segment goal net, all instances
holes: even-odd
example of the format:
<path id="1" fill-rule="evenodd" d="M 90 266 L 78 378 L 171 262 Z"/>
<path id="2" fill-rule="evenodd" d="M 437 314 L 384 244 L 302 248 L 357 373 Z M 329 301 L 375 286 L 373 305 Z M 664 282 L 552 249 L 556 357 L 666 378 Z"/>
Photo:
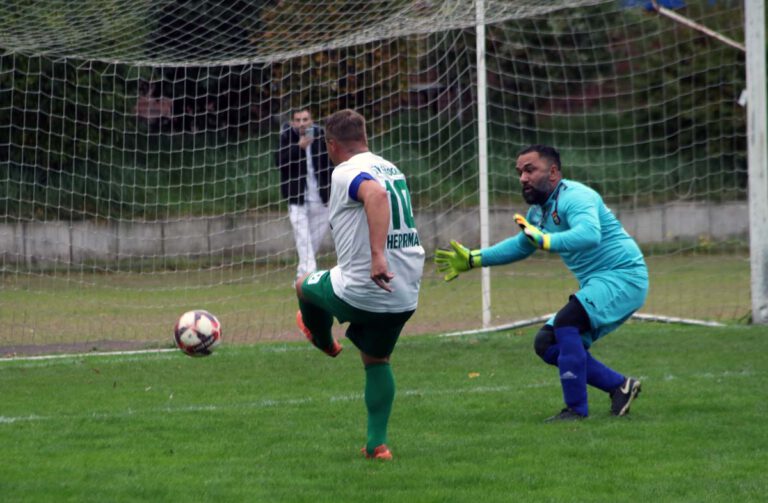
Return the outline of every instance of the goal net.
<path id="1" fill-rule="evenodd" d="M 517 232 L 510 215 L 526 210 L 514 167 L 517 151 L 531 143 L 553 144 L 562 154 L 564 175 L 596 188 L 645 250 L 651 275 L 651 292 L 642 314 L 732 322 L 748 316 L 750 307 L 745 108 L 738 103 L 746 80 L 743 53 L 649 11 L 643 1 L 484 1 L 486 88 L 477 88 L 476 2 L 470 0 L 282 1 L 208 0 L 30 0 L 0 2 L 0 350 L 3 354 L 170 346 L 172 325 L 184 310 L 205 309 L 220 317 L 227 343 L 294 338 L 296 250 L 275 158 L 278 136 L 297 107 L 308 107 L 318 124 L 336 109 L 351 107 L 367 116 L 371 149 L 394 162 L 407 175 L 417 225 L 428 256 L 418 311 L 408 326 L 408 334 L 450 332 L 482 326 L 481 277 L 476 270 L 446 284 L 431 265 L 434 250 L 454 238 L 471 247 L 480 246 L 478 102 L 487 102 L 489 231 L 491 244 Z M 543 316 L 561 307 L 577 285 L 557 257 L 539 253 L 528 261 L 491 269 L 491 324 L 500 325 Z M 739 1 L 685 0 L 681 13 L 731 38 L 743 41 L 743 10 Z M 321 269 L 333 266 L 335 257 L 328 235 L 317 256 Z"/>

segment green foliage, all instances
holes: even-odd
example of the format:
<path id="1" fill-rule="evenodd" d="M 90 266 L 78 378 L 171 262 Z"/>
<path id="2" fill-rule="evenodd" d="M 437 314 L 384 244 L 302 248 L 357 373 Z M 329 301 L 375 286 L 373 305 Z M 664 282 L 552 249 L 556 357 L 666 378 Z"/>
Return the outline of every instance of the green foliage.
<path id="1" fill-rule="evenodd" d="M 535 139 L 546 126 L 539 123 L 542 118 L 553 114 L 557 115 L 583 112 L 594 98 L 588 95 L 590 86 L 613 75 L 616 70 L 610 53 L 612 32 L 622 28 L 625 18 L 611 3 L 569 10 L 567 17 L 555 16 L 528 18 L 488 27 L 488 67 L 490 71 L 489 114 L 498 121 L 514 129 L 521 129 L 522 138 Z"/>
<path id="2" fill-rule="evenodd" d="M 133 120 L 125 115 L 130 106 L 126 91 L 129 70 L 126 66 L 92 61 L 87 66 L 76 60 L 56 60 L 43 57 L 33 57 L 5 52 L 0 57 L 0 121 L 8 126 L 0 128 L 0 162 L 9 167 L 5 194 L 8 199 L 8 215 L 29 215 L 24 205 L 33 204 L 36 217 L 42 217 L 61 208 L 64 216 L 78 217 L 100 213 L 95 209 L 102 201 L 104 188 L 97 185 L 102 179 L 109 179 L 110 165 L 115 161 L 114 152 L 126 148 L 121 130 Z M 30 189 L 49 194 L 46 199 L 23 198 Z M 22 199 L 8 197 L 17 193 Z M 49 193 L 48 187 L 53 187 L 55 192 Z"/>
<path id="3" fill-rule="evenodd" d="M 374 151 L 395 162 L 407 176 L 409 188 L 415 206 L 424 208 L 457 205 L 477 205 L 478 180 L 477 175 L 477 147 L 476 126 L 474 122 L 459 120 L 447 113 L 435 115 L 428 109 L 403 111 L 393 119 L 387 131 L 372 138 L 371 147 Z"/>
<path id="4" fill-rule="evenodd" d="M 47 55 L 54 59 L 70 57 L 111 61 L 123 59 L 142 60 L 141 46 L 153 24 L 148 22 L 152 8 L 158 4 L 158 0 L 133 0 L 129 2 L 122 0 L 47 0 L 43 1 L 5 0 L 2 4 L 2 34 L 0 48 L 29 55 Z M 172 0 L 159 0 L 165 3 Z"/>
<path id="5" fill-rule="evenodd" d="M 762 470 L 767 462 L 763 421 L 768 409 L 760 390 L 768 386 L 764 357 L 768 348 L 768 335 L 763 327 L 707 328 L 631 323 L 597 343 L 594 356 L 627 373 L 642 376 L 643 390 L 627 418 L 610 417 L 608 397 L 595 389 L 590 392 L 591 418 L 579 423 L 545 424 L 541 421 L 561 408 L 561 393 L 556 373 L 533 354 L 531 343 L 535 328 L 500 334 L 446 338 L 409 336 L 401 340 L 392 358 L 398 388 L 389 432 L 393 463 L 364 461 L 358 450 L 364 442 L 363 371 L 353 349 L 331 360 L 304 342 L 223 347 L 210 358 L 193 359 L 176 352 L 152 355 L 75 357 L 46 361 L 0 362 L 0 382 L 5 397 L 0 423 L 0 488 L 4 501 L 289 501 L 293 502 L 386 501 L 655 501 L 762 502 L 768 486 Z"/>
<path id="6" fill-rule="evenodd" d="M 404 38 L 389 38 L 384 32 L 372 37 L 366 29 L 380 31 L 394 20 L 401 9 L 411 3 L 406 0 L 390 0 L 369 5 L 341 0 L 326 0 L 320 10 L 316 2 L 278 2 L 263 11 L 263 29 L 256 55 L 273 59 L 270 83 L 272 98 L 279 103 L 274 112 L 286 120 L 292 109 L 308 106 L 316 117 L 321 119 L 340 109 L 353 108 L 370 119 L 370 132 L 383 132 L 388 130 L 392 114 L 397 114 L 409 87 L 408 70 L 415 56 L 416 49 L 411 40 Z M 284 59 L 275 59 L 275 53 L 287 54 Z"/>
<path id="7" fill-rule="evenodd" d="M 683 151 L 682 156 L 702 155 L 716 157 L 744 150 L 745 112 L 735 104 L 745 84 L 743 54 L 712 38 L 640 9 L 618 9 L 610 3 L 568 11 L 567 15 L 525 19 L 489 27 L 488 66 L 491 72 L 490 115 L 508 127 L 524 129 L 534 138 L 544 137 L 579 146 L 632 145 L 640 149 L 634 155 L 668 155 Z M 742 27 L 732 4 L 692 0 L 684 14 L 736 39 L 743 38 Z M 732 135 L 734 144 L 719 139 Z M 702 142 L 701 138 L 713 138 L 719 141 Z"/>
<path id="8" fill-rule="evenodd" d="M 7 45 L 0 50 L 0 136 L 0 162 L 7 167 L 7 174 L 0 182 L 0 196 L 5 200 L 3 218 L 81 218 L 111 214 L 111 176 L 115 166 L 119 165 L 120 153 L 131 146 L 125 143 L 124 131 L 135 129 L 132 98 L 136 93 L 134 81 L 142 70 L 124 64 L 112 63 L 126 46 L 142 40 L 148 33 L 146 17 L 151 1 L 141 0 L 128 6 L 120 0 L 54 0 L 50 2 L 14 2 L 4 6 Z M 141 54 L 135 51 L 129 56 L 140 59 Z M 68 46 L 59 45 L 61 40 L 67 40 Z"/>
<path id="9" fill-rule="evenodd" d="M 408 85 L 407 78 L 408 43 L 404 38 L 356 45 L 342 49 L 322 51 L 309 55 L 296 57 L 272 65 L 271 83 L 275 99 L 279 101 L 283 117 L 287 117 L 292 109 L 309 106 L 315 117 L 323 118 L 340 109 L 353 108 L 372 120 L 370 125 L 372 132 L 386 130 L 387 117 L 398 110 Z"/>
<path id="10" fill-rule="evenodd" d="M 261 27 L 260 12 L 263 6 L 272 3 L 272 0 L 230 0 L 223 2 L 219 0 L 166 0 L 160 3 L 152 18 L 146 21 L 154 28 L 147 41 L 147 52 L 159 61 L 166 60 L 181 62 L 186 61 L 212 61 L 250 55 L 258 44 Z"/>
<path id="11" fill-rule="evenodd" d="M 171 62 L 152 69 L 147 81 L 142 83 L 147 89 L 142 93 L 147 96 L 167 98 L 172 104 L 172 120 L 167 119 L 160 129 L 166 134 L 170 131 L 192 133 L 204 130 L 216 130 L 221 135 L 246 135 L 253 129 L 263 132 L 264 128 L 271 127 L 272 104 L 270 100 L 269 70 L 263 64 L 247 63 L 262 41 L 260 12 L 264 5 L 271 4 L 270 0 L 251 1 L 239 0 L 223 2 L 219 0 L 169 0 L 149 21 L 155 27 L 147 39 L 147 52 L 152 61 L 160 63 Z M 234 61 L 240 57 L 241 61 L 222 65 L 220 61 Z"/>
<path id="12" fill-rule="evenodd" d="M 6 218 L 73 219 L 112 217 L 153 220 L 185 215 L 189 216 L 238 212 L 253 208 L 274 209 L 281 204 L 277 174 L 270 153 L 274 138 L 250 139 L 224 147 L 218 146 L 217 134 L 176 134 L 167 136 L 138 131 L 131 134 L 119 135 L 123 147 L 108 149 L 83 143 L 95 151 L 78 160 L 68 159 L 67 169 L 56 170 L 10 162 L 6 178 L 0 180 L 0 186 Z"/>
<path id="13" fill-rule="evenodd" d="M 309 2 L 223 2 L 211 0 L 144 2 L 128 10 L 117 0 L 87 0 L 85 4 L 60 0 L 57 9 L 11 5 L 7 10 L 8 37 L 19 44 L 0 53 L 0 162 L 9 167 L 0 184 L 3 219 L 161 218 L 167 216 L 269 208 L 279 204 L 270 153 L 279 121 L 292 107 L 310 104 L 318 119 L 342 107 L 357 108 L 370 118 L 372 146 L 407 171 L 416 205 L 434 207 L 477 204 L 476 147 L 475 42 L 473 29 L 456 29 L 428 35 L 354 42 L 360 28 L 374 28 L 405 2 L 382 3 L 359 27 L 360 13 L 341 0 L 329 2 L 324 18 L 284 37 L 288 20 L 317 17 L 317 4 Z M 514 201 L 519 189 L 511 173 L 517 149 L 532 142 L 555 144 L 563 152 L 569 176 L 587 181 L 613 202 L 656 203 L 681 199 L 725 200 L 746 197 L 746 111 L 734 103 L 744 85 L 743 56 L 716 41 L 639 9 L 619 9 L 613 2 L 487 25 L 488 106 L 492 205 Z M 734 38 L 741 38 L 740 4 L 691 0 L 685 14 Z M 43 31 L 62 32 L 90 52 L 63 57 L 57 44 L 41 36 L 25 46 L 33 22 Z M 204 63 L 224 55 L 263 58 L 285 39 L 283 50 L 295 55 L 274 62 L 225 65 Z M 136 116 L 139 98 L 168 99 L 167 117 L 153 121 Z M 83 19 L 91 23 L 99 40 L 76 38 Z M 131 64 L 142 57 L 171 63 L 156 67 Z M 346 33 L 350 38 L 344 48 L 323 45 Z M 130 58 L 124 63 L 107 62 L 105 55 Z M 191 65 L 173 65 L 187 57 Z"/>
<path id="14" fill-rule="evenodd" d="M 742 185 L 746 180 L 746 111 L 736 103 L 745 85 L 744 54 L 712 38 L 665 19 L 646 18 L 637 20 L 635 31 L 639 33 L 658 28 L 658 37 L 636 38 L 631 44 L 628 39 L 621 42 L 620 50 L 628 60 L 634 56 L 631 62 L 631 73 L 617 76 L 622 89 L 632 85 L 648 90 L 647 94 L 636 97 L 640 102 L 649 104 L 629 110 L 627 119 L 637 124 L 635 140 L 642 145 L 641 150 L 653 155 L 676 155 L 683 159 L 711 158 L 733 166 L 734 175 L 740 178 Z M 684 14 L 701 21 L 710 28 L 738 39 L 743 39 L 743 27 L 729 2 L 697 2 L 689 2 L 689 7 Z"/>

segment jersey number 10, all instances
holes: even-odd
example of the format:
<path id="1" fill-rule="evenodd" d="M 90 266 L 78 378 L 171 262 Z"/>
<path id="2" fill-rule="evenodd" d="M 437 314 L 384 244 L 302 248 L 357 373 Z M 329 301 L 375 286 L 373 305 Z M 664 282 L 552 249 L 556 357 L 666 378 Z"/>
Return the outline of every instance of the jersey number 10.
<path id="1" fill-rule="evenodd" d="M 408 188 L 404 179 L 396 179 L 391 183 L 388 181 L 385 182 L 385 186 L 390 198 L 393 230 L 397 230 L 401 229 L 401 207 L 402 209 L 402 216 L 406 228 L 415 228 L 415 224 L 412 209 L 411 200 Z"/>

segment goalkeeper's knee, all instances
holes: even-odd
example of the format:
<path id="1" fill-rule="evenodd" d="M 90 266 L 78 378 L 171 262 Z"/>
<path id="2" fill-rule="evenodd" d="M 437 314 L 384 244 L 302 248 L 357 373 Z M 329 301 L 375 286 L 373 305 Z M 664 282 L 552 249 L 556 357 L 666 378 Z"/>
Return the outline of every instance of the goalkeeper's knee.
<path id="1" fill-rule="evenodd" d="M 559 354 L 559 349 L 557 345 L 553 327 L 549 325 L 544 325 L 537 334 L 534 340 L 534 349 L 536 353 L 542 360 L 551 365 L 556 365 Z"/>

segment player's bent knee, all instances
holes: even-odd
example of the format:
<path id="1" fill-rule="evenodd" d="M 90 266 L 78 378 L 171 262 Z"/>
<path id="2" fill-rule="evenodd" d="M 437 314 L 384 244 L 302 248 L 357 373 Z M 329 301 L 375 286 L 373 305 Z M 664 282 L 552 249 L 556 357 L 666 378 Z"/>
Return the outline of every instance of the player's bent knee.
<path id="1" fill-rule="evenodd" d="M 540 329 L 534 340 L 534 350 L 538 356 L 549 363 L 547 359 L 547 352 L 549 348 L 556 344 L 556 340 L 553 328 L 548 325 L 546 325 Z"/>
<path id="2" fill-rule="evenodd" d="M 298 298 L 303 298 L 302 293 L 302 289 L 301 287 L 303 283 L 307 276 L 309 276 L 309 273 L 306 273 L 302 275 L 296 280 L 294 285 L 297 295 Z"/>

